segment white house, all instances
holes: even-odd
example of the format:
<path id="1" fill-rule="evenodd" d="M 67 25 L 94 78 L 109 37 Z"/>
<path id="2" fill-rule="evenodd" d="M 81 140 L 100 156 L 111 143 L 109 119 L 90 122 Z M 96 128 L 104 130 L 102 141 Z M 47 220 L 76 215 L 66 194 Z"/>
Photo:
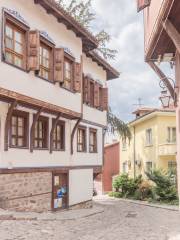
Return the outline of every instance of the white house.
<path id="1" fill-rule="evenodd" d="M 98 45 L 96 38 L 78 23 L 53 0 L 0 0 L 1 11 L 0 16 L 1 45 L 0 80 L 0 207 L 6 209 L 29 210 L 40 211 L 66 208 L 78 205 L 85 205 L 91 202 L 93 190 L 93 179 L 95 175 L 101 172 L 103 161 L 103 138 L 106 125 L 106 120 L 108 101 L 107 81 L 118 77 L 119 73 L 94 51 Z"/>

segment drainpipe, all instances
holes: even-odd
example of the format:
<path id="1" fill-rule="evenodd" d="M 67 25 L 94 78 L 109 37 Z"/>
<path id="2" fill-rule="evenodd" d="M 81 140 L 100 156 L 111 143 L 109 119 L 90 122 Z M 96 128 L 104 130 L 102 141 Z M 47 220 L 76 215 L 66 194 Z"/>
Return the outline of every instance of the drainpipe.
<path id="1" fill-rule="evenodd" d="M 135 133 L 136 135 L 135 126 L 133 126 L 134 142 L 133 140 L 133 149 L 134 155 L 133 153 L 134 157 L 133 155 L 134 161 L 134 180 L 136 176 L 136 140 Z"/>

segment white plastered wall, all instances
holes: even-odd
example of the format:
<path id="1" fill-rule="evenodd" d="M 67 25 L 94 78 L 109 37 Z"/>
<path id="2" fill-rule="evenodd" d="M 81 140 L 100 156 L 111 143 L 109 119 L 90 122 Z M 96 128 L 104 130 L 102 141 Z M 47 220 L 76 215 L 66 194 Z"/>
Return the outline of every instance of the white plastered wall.
<path id="1" fill-rule="evenodd" d="M 78 112 L 82 111 L 81 110 L 81 95 L 77 93 L 73 94 L 70 92 L 62 88 L 60 88 L 58 84 L 54 85 L 35 76 L 33 72 L 29 73 L 22 71 L 3 62 L 0 62 L 1 73 L 0 80 L 0 87 L 13 91 L 47 102 Z M 76 61 L 80 62 L 82 51 L 82 43 L 81 39 L 76 37 L 76 36 L 72 31 L 67 29 L 63 24 L 57 22 L 57 19 L 53 16 L 47 14 L 45 10 L 40 5 L 34 4 L 34 0 L 20 0 L 16 1 L 12 0 L 0 0 L 0 10 L 4 7 L 17 11 L 29 24 L 31 30 L 37 29 L 42 31 L 46 31 L 48 34 L 55 42 L 57 47 L 64 46 L 69 48 L 75 57 Z M 2 20 L 2 11 L 0 11 L 0 23 Z M 0 26 L 2 27 L 2 23 Z"/>
<path id="2" fill-rule="evenodd" d="M 83 202 L 91 200 L 93 195 L 93 169 L 80 169 L 78 170 L 70 170 L 69 173 L 69 204 L 70 206 Z"/>

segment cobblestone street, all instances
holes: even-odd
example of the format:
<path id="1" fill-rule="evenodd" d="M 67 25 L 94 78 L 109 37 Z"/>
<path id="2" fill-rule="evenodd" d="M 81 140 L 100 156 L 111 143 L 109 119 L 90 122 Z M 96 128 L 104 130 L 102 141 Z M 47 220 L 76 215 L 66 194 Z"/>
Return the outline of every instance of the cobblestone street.
<path id="1" fill-rule="evenodd" d="M 49 240 L 73 240 L 71 239 L 80 240 L 94 240 L 98 239 L 109 240 L 113 239 L 132 240 L 167 240 L 169 239 L 176 240 L 180 239 L 180 214 L 176 211 L 172 211 L 133 204 L 109 199 L 110 200 L 99 201 L 96 205 L 104 208 L 104 212 L 95 214 L 95 215 L 74 220 L 65 220 L 37 221 L 9 220 L 0 221 L 0 240 Z"/>

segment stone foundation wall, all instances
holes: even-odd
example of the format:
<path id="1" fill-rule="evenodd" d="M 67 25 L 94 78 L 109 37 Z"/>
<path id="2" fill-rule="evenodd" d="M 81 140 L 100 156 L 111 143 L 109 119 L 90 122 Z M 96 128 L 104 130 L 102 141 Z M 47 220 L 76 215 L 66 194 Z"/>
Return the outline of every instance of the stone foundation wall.
<path id="1" fill-rule="evenodd" d="M 34 172 L 35 173 L 26 173 L 4 174 L 0 174 L 0 208 L 21 211 L 34 211 L 39 212 L 51 210 L 51 203 L 52 181 L 52 173 L 42 172 L 38 173 Z"/>

